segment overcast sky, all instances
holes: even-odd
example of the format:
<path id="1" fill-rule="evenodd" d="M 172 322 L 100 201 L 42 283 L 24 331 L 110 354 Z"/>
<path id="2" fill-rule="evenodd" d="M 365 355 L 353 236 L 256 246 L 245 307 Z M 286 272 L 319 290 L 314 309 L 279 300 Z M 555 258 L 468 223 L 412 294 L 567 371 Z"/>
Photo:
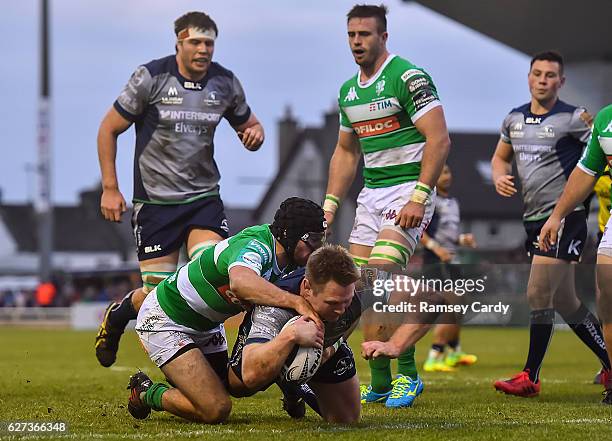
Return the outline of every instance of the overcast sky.
<path id="1" fill-rule="evenodd" d="M 266 129 L 267 137 L 263 149 L 256 153 L 245 152 L 226 122 L 222 123 L 215 140 L 217 161 L 222 175 L 221 188 L 223 200 L 230 206 L 255 206 L 277 170 L 276 122 L 288 104 L 302 125 L 320 125 L 322 113 L 332 107 L 341 83 L 357 72 L 346 38 L 345 14 L 355 2 L 344 0 L 310 0 L 306 2 L 283 0 L 219 0 L 201 1 L 133 0 L 51 0 L 53 186 L 52 197 L 56 203 L 74 203 L 80 190 L 94 186 L 99 179 L 95 137 L 99 123 L 137 65 L 174 53 L 173 20 L 189 10 L 203 10 L 212 16 L 220 30 L 214 58 L 237 75 L 245 87 L 248 101 Z M 433 76 L 443 102 L 449 127 L 455 131 L 496 132 L 510 108 L 529 100 L 526 79 L 529 57 L 417 5 L 388 0 L 389 50 L 424 68 Z M 4 103 L 0 123 L 0 143 L 3 154 L 0 163 L 0 184 L 3 202 L 20 202 L 32 199 L 36 191 L 32 167 L 36 160 L 36 136 L 38 80 L 38 0 L 4 1 L 0 21 L 0 38 L 3 42 L 3 61 L 0 65 L 0 95 Z M 133 128 L 120 137 L 117 165 L 121 189 L 126 199 L 131 200 L 134 134 Z"/>

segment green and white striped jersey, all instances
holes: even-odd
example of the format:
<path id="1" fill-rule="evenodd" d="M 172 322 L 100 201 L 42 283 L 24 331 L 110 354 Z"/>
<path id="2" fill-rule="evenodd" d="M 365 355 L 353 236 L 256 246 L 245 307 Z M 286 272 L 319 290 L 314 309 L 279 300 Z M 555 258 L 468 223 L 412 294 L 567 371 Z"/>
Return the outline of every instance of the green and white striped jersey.
<path id="1" fill-rule="evenodd" d="M 167 315 L 176 323 L 198 331 L 210 330 L 246 308 L 229 289 L 229 270 L 236 266 L 243 266 L 251 269 L 270 282 L 276 281 L 282 273 L 278 266 L 276 258 L 276 241 L 269 228 L 268 224 L 246 228 L 236 235 L 222 241 L 204 251 L 199 258 L 188 263 L 158 285 L 156 291 L 159 304 Z"/>
<path id="2" fill-rule="evenodd" d="M 340 129 L 349 132 L 354 131 L 358 137 L 364 156 L 365 167 L 363 173 L 366 187 L 373 188 L 388 187 L 415 180 L 419 177 L 425 138 L 416 128 L 414 124 L 417 120 L 430 110 L 441 105 L 436 89 L 431 78 L 425 71 L 399 56 L 390 54 L 377 73 L 364 84 L 359 81 L 360 72 L 342 85 L 338 100 L 340 112 Z"/>
<path id="3" fill-rule="evenodd" d="M 603 173 L 606 165 L 612 166 L 612 104 L 603 108 L 595 117 L 592 134 L 584 153 L 577 166 L 586 173 L 593 176 L 599 175 Z"/>

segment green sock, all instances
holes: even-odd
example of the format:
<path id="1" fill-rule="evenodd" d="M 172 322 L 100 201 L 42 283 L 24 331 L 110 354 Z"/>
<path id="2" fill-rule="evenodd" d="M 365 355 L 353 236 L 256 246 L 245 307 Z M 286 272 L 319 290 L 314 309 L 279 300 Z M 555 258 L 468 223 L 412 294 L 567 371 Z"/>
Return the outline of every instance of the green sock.
<path id="1" fill-rule="evenodd" d="M 412 379 L 416 379 L 418 375 L 417 367 L 415 360 L 415 347 L 411 346 L 398 357 L 398 373 L 407 376 L 411 377 Z"/>
<path id="2" fill-rule="evenodd" d="M 390 362 L 388 358 L 383 357 L 369 360 L 369 364 L 371 372 L 371 384 L 373 392 L 381 394 L 388 392 L 392 389 L 391 381 L 392 381 L 391 375 Z"/>
<path id="3" fill-rule="evenodd" d="M 162 396 L 170 387 L 163 383 L 154 383 L 146 392 L 143 399 L 144 403 L 151 407 L 154 410 L 159 411 L 163 411 L 162 402 Z"/>

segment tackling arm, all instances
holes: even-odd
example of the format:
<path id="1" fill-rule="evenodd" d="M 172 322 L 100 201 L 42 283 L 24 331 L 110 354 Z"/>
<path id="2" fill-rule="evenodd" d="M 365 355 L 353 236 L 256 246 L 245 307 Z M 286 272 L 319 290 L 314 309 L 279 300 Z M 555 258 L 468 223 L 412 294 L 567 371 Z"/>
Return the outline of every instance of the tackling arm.
<path id="1" fill-rule="evenodd" d="M 229 270 L 230 290 L 240 299 L 255 305 L 273 306 L 288 309 L 293 309 L 299 314 L 307 317 L 322 327 L 322 323 L 308 302 L 307 302 L 300 296 L 292 294 L 279 288 L 261 277 L 253 270 L 244 266 L 234 266 Z"/>

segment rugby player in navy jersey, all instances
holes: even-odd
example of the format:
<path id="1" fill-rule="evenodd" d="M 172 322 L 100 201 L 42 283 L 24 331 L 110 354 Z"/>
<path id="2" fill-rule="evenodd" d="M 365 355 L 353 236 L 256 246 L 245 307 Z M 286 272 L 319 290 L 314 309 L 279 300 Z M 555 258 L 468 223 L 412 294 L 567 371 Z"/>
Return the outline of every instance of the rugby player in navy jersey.
<path id="1" fill-rule="evenodd" d="M 139 66 L 101 123 L 98 135 L 98 152 L 102 178 L 101 212 L 105 219 L 118 223 L 126 209 L 126 202 L 119 188 L 115 165 L 118 136 L 134 124 L 136 129 L 136 140 L 134 162 L 134 207 L 132 221 L 143 285 L 138 289 L 127 294 L 120 303 L 110 303 L 96 338 L 96 356 L 101 365 L 108 367 L 114 363 L 120 338 L 128 322 L 137 317 L 137 312 L 145 297 L 157 284 L 176 270 L 180 247 L 185 244 L 190 259 L 197 257 L 204 249 L 228 237 L 229 229 L 219 193 L 220 174 L 214 159 L 214 133 L 221 119 L 226 119 L 236 132 L 245 148 L 255 152 L 264 142 L 263 128 L 247 103 L 242 86 L 234 73 L 212 60 L 218 31 L 217 25 L 206 13 L 190 12 L 175 20 L 175 54 Z"/>
<path id="2" fill-rule="evenodd" d="M 542 363 L 554 330 L 555 311 L 559 313 L 585 345 L 597 356 L 605 371 L 609 372 L 610 366 L 599 321 L 576 296 L 573 263 L 580 260 L 587 233 L 586 221 L 588 210 L 587 204 L 581 203 L 565 219 L 563 230 L 555 247 L 545 250 L 538 246 L 538 236 L 560 197 L 571 173 L 579 160 L 591 132 L 592 117 L 582 108 L 565 103 L 558 98 L 558 93 L 565 81 L 562 56 L 555 52 L 543 52 L 533 57 L 528 75 L 528 83 L 531 96 L 530 102 L 514 109 L 504 119 L 499 140 L 491 164 L 496 191 L 503 197 L 512 197 L 517 191 L 512 174 L 512 161 L 515 160 L 522 189 L 524 204 L 523 222 L 527 233 L 526 248 L 531 259 L 531 269 L 527 290 L 527 297 L 531 311 L 529 352 L 523 370 L 508 380 L 500 380 L 493 383 L 496 389 L 505 393 L 525 397 L 537 396 L 541 388 L 539 376 Z"/>
<path id="3" fill-rule="evenodd" d="M 361 394 L 352 351 L 345 341 L 358 323 L 363 312 L 374 307 L 377 301 L 396 305 L 407 301 L 418 303 L 418 294 L 395 291 L 375 292 L 376 280 L 386 280 L 399 276 L 372 268 L 362 268 L 360 275 L 348 251 L 338 245 L 326 245 L 311 254 L 305 269 L 298 269 L 275 283 L 280 288 L 301 296 L 308 301 L 324 323 L 324 334 L 313 323 L 300 319 L 284 328 L 285 324 L 296 315 L 295 311 L 276 307 L 258 306 L 248 312 L 240 327 L 229 363 L 228 381 L 230 392 L 235 397 L 249 396 L 276 383 L 283 391 L 284 407 L 293 418 L 304 416 L 304 400 L 328 422 L 351 423 L 359 421 Z M 363 355 L 370 359 L 382 357 L 396 358 L 407 348 L 413 345 L 427 333 L 438 313 L 400 313 L 393 318 L 381 312 L 376 323 L 386 329 L 385 333 L 393 332 L 388 342 L 375 341 L 363 343 Z M 295 345 L 324 348 L 323 361 L 316 373 L 306 384 L 301 386 L 279 380 L 279 374 Z M 432 304 L 445 302 L 441 296 L 429 292 L 427 299 Z M 422 389 L 410 394 L 412 403 Z"/>

